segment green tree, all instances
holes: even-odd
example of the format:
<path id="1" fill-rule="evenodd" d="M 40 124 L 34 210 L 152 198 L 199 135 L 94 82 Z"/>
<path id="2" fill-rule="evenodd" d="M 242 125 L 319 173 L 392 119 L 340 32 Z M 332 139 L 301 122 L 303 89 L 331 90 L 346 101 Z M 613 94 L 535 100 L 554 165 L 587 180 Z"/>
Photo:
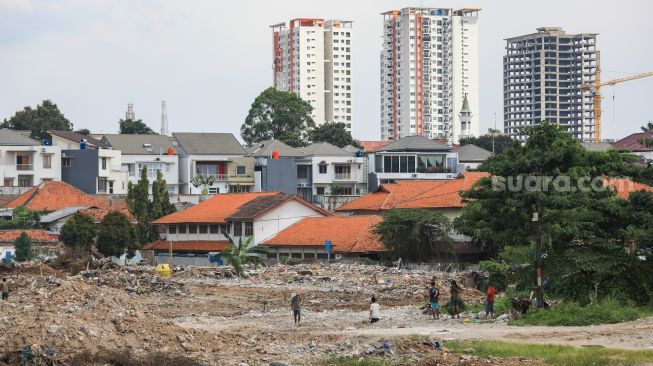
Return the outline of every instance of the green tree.
<path id="1" fill-rule="evenodd" d="M 643 132 L 648 132 L 653 131 L 653 121 L 649 121 L 647 125 L 646 126 L 642 126 L 641 128 Z M 650 147 L 653 147 L 653 136 L 652 138 L 644 139 L 642 141 L 643 144 Z"/>
<path id="2" fill-rule="evenodd" d="M 628 210 L 621 199 L 615 196 L 612 190 L 602 188 L 603 176 L 619 176 L 642 177 L 646 168 L 636 164 L 636 157 L 618 151 L 594 152 L 587 151 L 562 128 L 550 123 L 525 129 L 529 140 L 523 145 L 515 144 L 487 160 L 480 168 L 490 173 L 493 177 L 480 180 L 473 188 L 462 194 L 468 203 L 454 224 L 458 232 L 470 236 L 495 252 L 509 245 L 535 246 L 535 255 L 530 264 L 543 265 L 556 276 L 548 276 L 551 289 L 579 301 L 587 302 L 594 293 L 605 296 L 617 284 L 608 272 L 599 268 L 624 268 L 632 271 L 641 270 L 637 255 L 623 255 L 627 243 L 633 240 L 622 233 L 635 232 L 635 228 L 626 229 Z M 630 286 L 647 297 L 646 281 Z M 586 179 L 597 179 L 599 189 L 575 189 L 579 187 L 589 188 Z M 549 177 L 565 184 L 545 183 L 544 177 Z"/>
<path id="3" fill-rule="evenodd" d="M 156 132 L 149 127 L 141 120 L 134 120 L 128 119 L 124 120 L 122 118 L 119 122 L 119 134 L 156 134 Z"/>
<path id="4" fill-rule="evenodd" d="M 451 231 L 451 221 L 441 213 L 423 209 L 391 209 L 383 215 L 383 219 L 374 229 L 374 233 L 379 234 L 381 240 L 389 251 L 393 258 L 399 258 L 412 261 L 427 261 L 438 257 L 450 247 L 451 243 L 450 235 Z"/>
<path id="5" fill-rule="evenodd" d="M 96 235 L 96 226 L 92 217 L 87 214 L 77 212 L 63 225 L 60 231 L 60 238 L 66 246 L 80 252 L 85 253 L 89 252 L 93 244 L 93 240 Z"/>
<path id="6" fill-rule="evenodd" d="M 32 241 L 31 239 L 24 230 L 20 235 L 14 242 L 15 253 L 16 261 L 22 262 L 30 260 L 32 257 Z"/>
<path id="7" fill-rule="evenodd" d="M 252 240 L 252 236 L 248 236 L 244 243 L 241 236 L 237 244 L 227 233 L 223 234 L 226 236 L 230 244 L 220 255 L 227 260 L 238 276 L 242 276 L 244 273 L 243 265 L 248 263 L 255 264 L 262 264 L 260 257 L 256 254 L 267 254 L 268 252 L 267 247 L 259 245 L 250 247 L 250 244 Z"/>
<path id="8" fill-rule="evenodd" d="M 135 232 L 133 226 L 126 215 L 118 211 L 110 211 L 103 219 L 99 226 L 97 242 L 96 246 L 99 252 L 106 256 L 115 256 L 119 257 L 126 252 L 128 258 L 133 258 L 137 249 Z"/>
<path id="9" fill-rule="evenodd" d="M 293 147 L 306 146 L 308 139 L 308 133 L 315 125 L 311 116 L 312 108 L 310 104 L 292 93 L 279 91 L 271 87 L 264 91 L 255 99 L 241 128 L 241 137 L 250 146 L 255 143 L 273 139 L 277 139 Z"/>
<path id="10" fill-rule="evenodd" d="M 79 130 L 73 131 L 75 132 L 82 135 L 86 136 L 90 136 L 91 133 L 89 129 L 83 128 L 81 129 L 77 129 Z"/>
<path id="11" fill-rule="evenodd" d="M 152 184 L 152 202 L 151 213 L 154 220 L 158 218 L 172 213 L 176 211 L 175 207 L 170 201 L 167 185 L 167 182 L 163 179 L 163 175 L 161 171 L 157 169 L 157 176 L 156 180 Z"/>
<path id="12" fill-rule="evenodd" d="M 335 123 L 325 123 L 317 127 L 310 131 L 309 136 L 310 141 L 314 143 L 319 142 L 326 142 L 342 148 L 348 145 L 351 145 L 361 149 L 362 147 L 358 141 L 354 139 L 346 129 L 345 123 Z"/>
<path id="13" fill-rule="evenodd" d="M 494 147 L 494 153 L 500 153 L 505 149 L 513 145 L 516 142 L 508 135 L 497 133 L 497 130 L 491 129 L 489 133 L 478 137 L 466 137 L 460 138 L 459 143 L 462 146 L 469 144 L 473 144 L 489 151 L 493 151 L 493 145 Z"/>
<path id="14" fill-rule="evenodd" d="M 151 202 L 149 198 L 149 182 L 147 174 L 147 167 L 142 167 L 140 174 L 140 179 L 135 185 L 130 182 L 128 186 L 127 204 L 130 212 L 135 218 L 137 222 L 136 227 L 136 234 L 139 245 L 145 244 L 157 239 L 158 235 L 152 227 L 151 222 L 154 219 L 151 211 Z"/>
<path id="15" fill-rule="evenodd" d="M 24 107 L 24 109 L 15 113 L 16 114 L 7 120 L 6 118 L 1 125 L 0 123 L 0 128 L 7 128 L 15 130 L 31 130 L 30 137 L 37 140 L 42 141 L 48 137 L 47 130 L 55 130 L 72 131 L 73 125 L 61 112 L 56 104 L 49 100 L 45 100 L 34 109 L 29 106 Z"/>

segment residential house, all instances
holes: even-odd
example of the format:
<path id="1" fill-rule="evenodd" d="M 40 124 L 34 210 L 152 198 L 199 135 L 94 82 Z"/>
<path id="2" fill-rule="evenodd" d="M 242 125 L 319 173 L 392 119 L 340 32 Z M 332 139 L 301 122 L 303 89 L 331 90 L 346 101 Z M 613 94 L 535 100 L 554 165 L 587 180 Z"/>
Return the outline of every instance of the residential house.
<path id="1" fill-rule="evenodd" d="M 128 190 L 128 172 L 122 169 L 121 160 L 121 150 L 116 150 L 103 148 L 95 149 L 87 149 L 85 145 L 81 149 L 63 150 L 61 154 L 62 180 L 66 182 L 88 194 L 107 194 L 126 195 Z"/>
<path id="2" fill-rule="evenodd" d="M 233 193 L 253 191 L 254 181 L 254 159 L 248 156 L 245 150 L 231 133 L 172 133 L 177 144 L 180 156 L 179 163 L 180 194 L 199 194 L 206 188 L 209 194 L 235 192 Z M 195 186 L 193 179 L 197 176 L 205 177 L 211 176 L 215 181 L 207 187 Z"/>
<path id="3" fill-rule="evenodd" d="M 33 188 L 7 203 L 3 207 L 12 208 L 22 206 L 31 211 L 46 211 L 51 212 L 72 206 L 103 207 L 110 207 L 104 201 L 87 194 L 65 182 L 57 181 L 46 181 Z"/>
<path id="4" fill-rule="evenodd" d="M 255 184 L 252 191 L 256 192 L 277 191 L 289 194 L 297 194 L 302 193 L 301 189 L 305 189 L 312 185 L 311 166 L 311 160 L 305 158 L 304 154 L 301 150 L 291 147 L 284 143 L 278 140 L 270 140 L 257 143 L 246 149 L 248 156 L 254 158 L 255 169 L 254 176 Z M 310 201 L 312 199 L 305 195 L 299 195 Z"/>
<path id="5" fill-rule="evenodd" d="M 465 172 L 455 179 L 427 180 L 398 180 L 394 183 L 381 184 L 372 192 L 336 209 L 338 213 L 354 215 L 382 215 L 385 211 L 395 208 L 417 208 L 433 210 L 439 212 L 452 219 L 460 216 L 461 210 L 465 205 L 459 193 L 469 189 L 480 179 L 490 175 L 484 172 Z"/>
<path id="6" fill-rule="evenodd" d="M 314 202 L 320 204 L 326 208 L 333 209 L 355 198 L 367 193 L 368 164 L 367 159 L 360 151 L 354 153 L 325 142 L 311 144 L 301 149 L 305 156 L 311 160 L 310 171 L 306 171 L 312 178 L 312 184 L 305 187 L 306 191 L 302 190 L 300 195 L 304 197 L 311 197 Z M 338 200 L 338 197 L 346 198 Z"/>
<path id="7" fill-rule="evenodd" d="M 324 245 L 329 241 L 331 246 L 331 259 L 370 257 L 377 257 L 379 253 L 386 250 L 379 237 L 372 232 L 376 224 L 382 221 L 381 216 L 371 215 L 361 215 L 346 217 L 338 216 L 316 217 L 309 217 L 303 219 L 262 243 L 269 247 L 268 260 L 275 262 L 284 257 L 300 260 L 321 261 L 326 261 L 329 256 Z"/>
<path id="8" fill-rule="evenodd" d="M 278 192 L 260 192 L 256 193 L 218 194 L 188 209 L 165 216 L 154 221 L 153 224 L 158 225 L 164 239 L 145 245 L 143 250 L 153 250 L 159 261 L 167 261 L 167 254 L 171 244 L 176 263 L 208 264 L 218 254 L 228 247 L 229 243 L 225 233 L 231 236 L 236 241 L 245 240 L 252 236 L 251 246 L 259 244 L 305 217 L 318 217 L 331 215 L 330 213 L 294 195 Z"/>
<path id="9" fill-rule="evenodd" d="M 378 149 L 383 147 L 391 143 L 393 141 L 387 140 L 360 140 L 359 143 L 362 147 L 363 148 L 362 150 L 366 153 L 370 153 L 374 152 Z"/>
<path id="10" fill-rule="evenodd" d="M 628 150 L 634 154 L 639 155 L 647 161 L 653 161 L 653 146 L 648 146 L 643 142 L 644 140 L 653 139 L 653 131 L 634 133 L 624 138 L 611 144 L 617 149 Z"/>
<path id="11" fill-rule="evenodd" d="M 0 230 L 0 260 L 9 259 L 15 257 L 15 251 L 14 242 L 24 231 L 32 241 L 32 250 L 38 254 L 46 255 L 55 253 L 57 249 L 58 237 L 40 229 L 14 229 L 10 230 Z"/>
<path id="12" fill-rule="evenodd" d="M 107 214 L 112 211 L 118 211 L 124 214 L 129 218 L 132 223 L 137 223 L 126 207 L 120 208 L 106 208 L 94 206 L 69 206 L 46 214 L 41 216 L 39 221 L 42 227 L 48 230 L 50 233 L 58 235 L 64 224 L 74 215 L 79 212 L 90 216 L 96 224 L 100 224 Z"/>
<path id="13" fill-rule="evenodd" d="M 462 146 L 456 150 L 458 157 L 458 163 L 463 165 L 465 171 L 476 171 L 482 163 L 492 156 L 492 152 L 473 144 L 468 144 Z"/>
<path id="14" fill-rule="evenodd" d="M 110 149 L 111 147 L 106 141 L 102 141 L 89 136 L 83 135 L 72 131 L 50 130 L 46 132 L 51 135 L 51 145 L 60 147 L 63 150 L 72 150 L 85 148 L 88 149 Z"/>
<path id="15" fill-rule="evenodd" d="M 451 146 L 420 136 L 407 136 L 383 146 L 368 154 L 369 169 L 370 173 L 369 182 L 369 191 L 375 189 L 378 185 L 403 180 L 453 179 L 464 170 L 464 166 L 460 165 L 458 161 L 458 154 L 454 152 Z"/>
<path id="16" fill-rule="evenodd" d="M 0 174 L 2 174 L 3 182 L 3 187 L 32 187 L 46 181 L 56 180 L 61 180 L 61 148 L 54 146 L 46 146 L 11 129 L 0 129 Z"/>
<path id="17" fill-rule="evenodd" d="M 129 182 L 136 184 L 140 179 L 140 173 L 143 168 L 147 168 L 147 174 L 150 186 L 157 176 L 157 171 L 161 172 L 167 184 L 169 194 L 176 194 L 180 192 L 179 187 L 179 156 L 171 138 L 161 135 L 135 134 L 105 134 L 101 140 L 117 150 L 121 151 L 121 162 L 122 170 L 127 172 Z"/>

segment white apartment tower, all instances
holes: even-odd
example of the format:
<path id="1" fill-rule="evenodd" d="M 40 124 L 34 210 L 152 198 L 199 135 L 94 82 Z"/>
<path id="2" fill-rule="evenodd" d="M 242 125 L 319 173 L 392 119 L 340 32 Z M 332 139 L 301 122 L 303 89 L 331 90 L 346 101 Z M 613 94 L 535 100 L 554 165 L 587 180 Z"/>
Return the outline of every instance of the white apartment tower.
<path id="1" fill-rule="evenodd" d="M 396 140 L 409 135 L 419 135 L 436 139 L 446 139 L 455 144 L 462 136 L 479 136 L 479 99 L 478 16 L 480 9 L 404 8 L 383 13 L 383 49 L 380 56 L 381 70 L 381 135 L 383 140 Z M 464 98 L 467 98 L 467 110 L 463 115 L 466 120 L 464 124 L 460 121 Z"/>
<path id="2" fill-rule="evenodd" d="M 346 124 L 348 130 L 351 131 L 352 121 L 352 89 L 351 44 L 353 32 L 352 21 L 318 19 L 314 18 L 297 18 L 285 23 L 272 25 L 273 35 L 273 70 L 274 86 L 277 90 L 293 92 L 313 107 L 312 117 L 317 126 L 327 122 L 341 122 Z"/>
<path id="3" fill-rule="evenodd" d="M 581 87 L 586 84 L 594 85 L 600 78 L 600 52 L 597 47 L 597 33 L 566 34 L 561 27 L 541 27 L 534 33 L 506 39 L 506 54 L 503 58 L 504 80 L 504 132 L 522 141 L 526 139 L 524 127 L 541 124 L 542 121 L 556 123 L 565 128 L 574 138 L 584 141 L 600 141 L 600 130 L 596 129 L 594 110 L 594 98 L 591 92 L 583 92 Z"/>

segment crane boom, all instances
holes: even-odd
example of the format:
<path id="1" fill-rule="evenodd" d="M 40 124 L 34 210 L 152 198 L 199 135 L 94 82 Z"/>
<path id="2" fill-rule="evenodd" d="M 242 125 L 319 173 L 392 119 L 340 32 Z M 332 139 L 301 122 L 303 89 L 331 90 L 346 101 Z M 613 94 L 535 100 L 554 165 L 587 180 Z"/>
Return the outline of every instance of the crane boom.
<path id="1" fill-rule="evenodd" d="M 595 142 L 601 142 L 601 116 L 602 112 L 601 107 L 601 87 L 606 86 L 612 86 L 624 82 L 644 78 L 653 76 L 653 72 L 646 72 L 632 75 L 625 77 L 604 82 L 600 82 L 600 71 L 597 67 L 597 75 L 594 83 L 586 83 L 580 86 L 581 90 L 586 92 L 588 91 L 592 93 L 594 105 L 595 131 L 594 138 L 595 136 Z"/>

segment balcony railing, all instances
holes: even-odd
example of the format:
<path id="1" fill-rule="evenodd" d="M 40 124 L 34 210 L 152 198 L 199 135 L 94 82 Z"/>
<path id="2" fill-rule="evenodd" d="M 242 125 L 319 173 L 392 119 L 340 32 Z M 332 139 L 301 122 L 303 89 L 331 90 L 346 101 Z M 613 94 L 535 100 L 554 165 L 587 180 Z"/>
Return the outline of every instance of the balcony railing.
<path id="1" fill-rule="evenodd" d="M 194 175 L 205 177 L 210 176 L 214 177 L 215 181 L 229 181 L 229 175 L 227 174 L 216 174 L 208 173 L 200 174 L 198 173 Z"/>
<path id="2" fill-rule="evenodd" d="M 352 177 L 351 173 L 337 173 L 336 171 L 334 179 L 337 180 L 351 180 L 352 178 Z"/>
<path id="3" fill-rule="evenodd" d="M 32 171 L 33 169 L 33 164 L 16 164 L 16 170 L 19 171 Z"/>

